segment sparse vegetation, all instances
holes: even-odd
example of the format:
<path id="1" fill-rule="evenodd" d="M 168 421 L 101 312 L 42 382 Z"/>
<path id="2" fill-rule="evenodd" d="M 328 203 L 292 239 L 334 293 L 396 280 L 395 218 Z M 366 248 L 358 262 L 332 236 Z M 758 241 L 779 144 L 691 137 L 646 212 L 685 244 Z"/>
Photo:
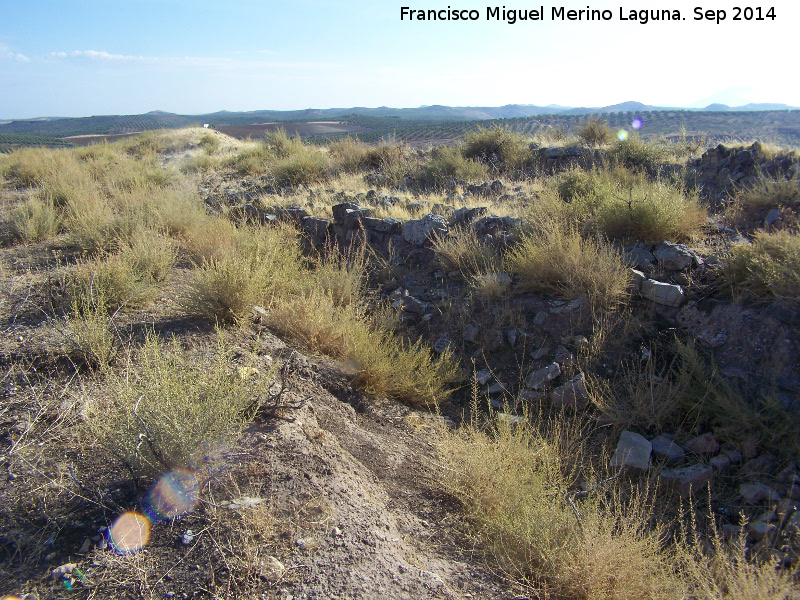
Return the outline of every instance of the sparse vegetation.
<path id="1" fill-rule="evenodd" d="M 575 480 L 588 477 L 592 487 L 602 478 L 581 470 L 584 449 L 580 445 L 581 434 L 565 421 L 543 424 L 543 430 L 523 422 L 514 426 L 498 418 L 485 430 L 473 423 L 443 436 L 441 454 L 447 465 L 444 484 L 464 505 L 469 516 L 476 521 L 489 548 L 501 563 L 503 570 L 537 590 L 545 589 L 561 598 L 673 598 L 680 595 L 680 581 L 670 569 L 661 530 L 647 526 L 650 508 L 646 498 L 635 496 L 627 500 L 614 491 L 614 483 L 599 487 L 572 508 L 570 490 Z"/>
<path id="2" fill-rule="evenodd" d="M 566 213 L 581 224 L 585 231 L 593 231 L 612 239 L 633 242 L 640 240 L 655 244 L 662 240 L 687 240 L 695 236 L 706 222 L 706 214 L 696 194 L 677 185 L 660 179 L 654 181 L 623 168 L 618 167 L 610 170 L 601 169 L 588 172 L 575 170 L 566 173 L 557 180 L 557 190 L 560 197 L 571 205 Z"/>
<path id="3" fill-rule="evenodd" d="M 23 242 L 35 242 L 49 239 L 57 235 L 60 229 L 60 220 L 57 212 L 50 201 L 37 198 L 29 198 L 25 202 L 14 208 L 11 214 L 10 230 L 12 235 Z"/>
<path id="4" fill-rule="evenodd" d="M 617 141 L 612 152 L 612 157 L 620 164 L 632 170 L 653 169 L 670 157 L 669 147 L 658 142 L 646 141 L 641 138 L 638 134 L 634 134 L 626 139 Z"/>
<path id="5" fill-rule="evenodd" d="M 140 350 L 131 356 L 124 372 L 110 374 L 103 387 L 94 394 L 85 398 L 86 427 L 96 439 L 137 474 L 151 475 L 188 465 L 191 459 L 202 460 L 196 453 L 210 441 L 223 444 L 235 440 L 250 411 L 258 407 L 258 376 L 241 376 L 231 365 L 232 353 L 221 336 L 212 358 L 199 360 L 183 350 L 176 339 L 167 344 L 150 335 Z"/>
<path id="6" fill-rule="evenodd" d="M 190 313 L 200 315 L 212 322 L 227 323 L 237 323 L 249 315 L 254 305 L 266 303 L 276 296 L 284 299 L 287 287 L 296 284 L 295 278 L 299 276 L 299 260 L 296 233 L 288 228 L 272 230 L 248 228 L 240 230 L 224 226 L 208 226 L 197 240 L 206 247 L 195 247 L 194 253 L 198 259 L 193 279 L 183 297 L 183 304 Z"/>
<path id="7" fill-rule="evenodd" d="M 279 588 L 306 594 L 306 567 L 369 554 L 378 565 L 415 556 L 402 578 L 408 594 L 428 597 L 430 574 L 421 568 L 472 542 L 477 552 L 462 557 L 471 570 L 461 592 L 574 600 L 594 598 L 796 598 L 799 541 L 789 522 L 797 480 L 796 341 L 789 333 L 800 303 L 796 180 L 766 177 L 748 189 L 726 189 L 732 200 L 706 227 L 707 193 L 683 186 L 686 144 L 633 138 L 602 151 L 610 162 L 578 169 L 579 161 L 549 165 L 530 142 L 577 146 L 576 127 L 587 120 L 575 115 L 564 129 L 523 129 L 513 118 L 496 127 L 426 125 L 437 140 L 465 134 L 458 144 L 423 149 L 400 123 L 397 138 L 346 137 L 312 144 L 278 129 L 261 141 L 238 140 L 198 127 L 79 148 L 27 149 L 0 156 L 0 228 L 0 308 L 3 405 L 0 409 L 4 476 L 0 482 L 0 591 L 47 598 L 63 595 L 60 580 L 46 577 L 54 566 L 73 561 L 91 583 L 90 595 L 162 596 L 195 584 L 198 597 L 267 597 Z M 677 445 L 711 432 L 726 449 L 717 454 L 687 452 L 686 466 L 715 463 L 708 508 L 704 489 L 682 504 L 659 473 L 664 459 L 652 455 L 647 474 L 612 477 L 607 462 L 623 429 L 645 435 L 673 434 Z M 122 556 L 100 549 L 95 527 L 136 506 L 152 479 L 166 472 L 196 475 L 199 485 L 191 514 L 172 514 L 169 527 L 155 527 L 147 551 Z M 691 302 L 676 311 L 633 291 L 622 247 L 636 242 L 643 255 L 661 240 L 684 242 L 708 260 L 676 271 L 659 261 L 641 268 L 656 282 L 677 285 Z M 783 497 L 779 506 L 744 501 L 738 487 L 754 455 L 764 481 Z M 746 530 L 730 541 L 732 527 L 760 518 L 775 507 L 775 532 L 757 543 Z M 436 232 L 415 240 L 412 226 L 387 219 L 418 219 L 437 213 Z M 362 219 L 329 219 L 342 201 L 358 203 Z M 542 385 L 530 377 L 555 361 L 560 373 Z M 782 211 L 778 222 L 754 233 L 772 207 Z M 744 454 L 741 462 L 719 467 L 728 451 Z M 583 143 L 598 146 L 608 142 L 586 130 Z M 372 535 L 397 541 L 363 548 Z M 425 524 L 405 509 L 430 511 Z M 398 533 L 408 520 L 423 532 Z M 428 553 L 430 537 L 445 550 Z M 608 114 L 609 127 L 627 117 Z M 89 585 L 76 575 L 69 585 Z M 739 225 L 737 233 L 715 224 Z"/>

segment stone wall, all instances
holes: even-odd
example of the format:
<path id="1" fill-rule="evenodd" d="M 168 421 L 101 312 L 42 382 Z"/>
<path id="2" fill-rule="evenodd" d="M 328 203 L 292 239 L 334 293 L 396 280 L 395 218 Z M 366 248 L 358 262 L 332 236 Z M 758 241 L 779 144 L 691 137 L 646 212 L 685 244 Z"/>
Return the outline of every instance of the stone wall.
<path id="1" fill-rule="evenodd" d="M 713 211 L 726 204 L 737 191 L 753 185 L 761 178 L 767 178 L 775 180 L 786 179 L 800 176 L 799 156 L 793 152 L 777 155 L 771 158 L 765 152 L 761 143 L 755 142 L 748 147 L 727 147 L 721 144 L 705 152 L 702 157 L 689 162 L 687 170 L 687 181 L 699 189 L 702 197 Z"/>

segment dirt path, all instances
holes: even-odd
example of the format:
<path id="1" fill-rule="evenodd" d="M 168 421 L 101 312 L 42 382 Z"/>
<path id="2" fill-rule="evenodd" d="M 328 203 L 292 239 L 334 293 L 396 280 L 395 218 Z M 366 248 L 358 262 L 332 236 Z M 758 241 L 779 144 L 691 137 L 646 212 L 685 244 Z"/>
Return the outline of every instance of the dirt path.
<path id="1" fill-rule="evenodd" d="M 502 590 L 509 587 L 476 563 L 467 538 L 459 533 L 460 510 L 437 486 L 435 452 L 430 440 L 432 417 L 411 411 L 398 403 L 368 401 L 350 388 L 344 377 L 326 362 L 295 357 L 289 383 L 291 390 L 283 399 L 286 404 L 303 405 L 286 412 L 287 416 L 250 428 L 241 444 L 257 461 L 269 466 L 269 496 L 279 514 L 291 525 L 282 535 L 290 541 L 286 553 L 278 558 L 297 575 L 286 580 L 281 591 L 296 598 L 511 598 Z"/>

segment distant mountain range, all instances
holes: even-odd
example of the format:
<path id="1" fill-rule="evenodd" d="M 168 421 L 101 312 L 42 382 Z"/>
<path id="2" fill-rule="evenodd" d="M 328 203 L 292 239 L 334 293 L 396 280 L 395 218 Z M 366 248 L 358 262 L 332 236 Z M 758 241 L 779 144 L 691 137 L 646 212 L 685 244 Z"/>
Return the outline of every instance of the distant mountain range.
<path id="1" fill-rule="evenodd" d="M 362 107 L 293 110 L 284 111 L 274 110 L 241 111 L 235 112 L 224 110 L 212 113 L 193 115 L 184 115 L 158 110 L 154 110 L 140 116 L 195 122 L 200 121 L 214 121 L 220 124 L 233 125 L 262 121 L 282 121 L 320 119 L 327 119 L 355 114 L 378 117 L 397 117 L 403 119 L 446 120 L 481 120 L 528 117 L 542 115 L 567 115 L 598 114 L 618 112 L 661 111 L 672 111 L 676 110 L 726 112 L 795 110 L 800 108 L 783 104 L 773 103 L 749 104 L 733 107 L 723 104 L 716 103 L 700 108 L 687 108 L 649 105 L 632 101 L 601 107 L 572 107 L 557 105 L 542 106 L 527 104 L 513 104 L 497 107 L 455 107 L 439 105 L 431 105 L 414 108 L 395 108 L 383 106 L 374 108 Z M 40 117 L 25 119 L 0 119 L 0 126 L 23 122 L 27 123 L 47 121 L 78 121 L 82 119 L 109 118 L 108 116 L 78 118 Z"/>
<path id="2" fill-rule="evenodd" d="M 495 107 L 456 107 L 436 105 L 413 108 L 361 107 L 292 110 L 288 111 L 264 110 L 241 112 L 222 111 L 197 115 L 182 115 L 159 110 L 137 115 L 113 115 L 72 118 L 43 117 L 21 120 L 0 121 L 0 144 L 9 143 L 9 136 L 30 136 L 52 138 L 55 143 L 73 143 L 68 139 L 76 136 L 129 134 L 150 130 L 182 127 L 207 123 L 216 127 L 255 126 L 271 123 L 330 121 L 341 120 L 358 126 L 358 131 L 370 131 L 377 134 L 418 127 L 429 128 L 436 123 L 450 122 L 447 131 L 475 127 L 481 124 L 507 124 L 520 120 L 536 121 L 539 125 L 567 129 L 577 126 L 590 114 L 600 114 L 613 127 L 624 127 L 636 114 L 648 123 L 648 135 L 660 133 L 667 135 L 682 130 L 734 135 L 768 136 L 796 144 L 800 134 L 797 123 L 800 118 L 800 109 L 783 104 L 750 104 L 733 107 L 717 103 L 701 108 L 686 108 L 655 106 L 631 101 L 603 107 L 569 107 L 557 105 L 544 106 L 517 104 Z M 12 143 L 25 143 L 16 137 Z"/>

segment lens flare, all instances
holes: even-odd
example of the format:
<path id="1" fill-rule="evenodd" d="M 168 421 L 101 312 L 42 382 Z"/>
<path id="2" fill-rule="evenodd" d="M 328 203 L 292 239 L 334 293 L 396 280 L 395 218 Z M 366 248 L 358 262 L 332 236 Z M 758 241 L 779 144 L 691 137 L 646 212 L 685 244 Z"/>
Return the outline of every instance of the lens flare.
<path id="1" fill-rule="evenodd" d="M 618 132 L 617 136 L 620 141 L 626 141 L 628 138 L 628 131 L 625 129 L 620 129 Z"/>
<path id="2" fill-rule="evenodd" d="M 119 553 L 123 554 L 136 551 L 144 547 L 147 543 L 149 539 L 151 527 L 151 522 L 146 516 L 139 513 L 131 512 L 126 512 L 119 516 L 107 531 L 110 544 Z"/>
<path id="3" fill-rule="evenodd" d="M 194 473 L 199 482 L 204 482 L 223 471 L 227 465 L 226 460 L 226 454 L 227 448 L 223 445 L 211 442 L 204 442 L 200 446 L 191 456 L 188 463 L 189 470 Z"/>
<path id="4" fill-rule="evenodd" d="M 641 128 L 643 124 L 643 122 L 641 118 L 635 117 L 631 125 L 633 129 L 637 130 Z"/>
<path id="5" fill-rule="evenodd" d="M 145 513 L 153 523 L 176 518 L 189 512 L 195 507 L 198 501 L 199 485 L 197 477 L 190 471 L 181 469 L 170 472 L 162 476 L 149 491 L 143 501 L 142 506 Z"/>

